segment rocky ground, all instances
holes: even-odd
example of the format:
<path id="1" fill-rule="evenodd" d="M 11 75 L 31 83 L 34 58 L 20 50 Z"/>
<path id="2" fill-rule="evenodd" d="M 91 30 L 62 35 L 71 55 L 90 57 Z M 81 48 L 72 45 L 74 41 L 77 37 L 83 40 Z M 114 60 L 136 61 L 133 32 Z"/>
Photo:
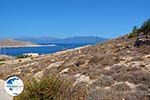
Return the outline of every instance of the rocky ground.
<path id="1" fill-rule="evenodd" d="M 32 77 L 39 79 L 48 75 L 51 73 L 58 74 L 63 77 L 70 79 L 74 82 L 74 85 L 79 84 L 83 84 L 87 87 L 88 93 L 87 100 L 150 100 L 150 45 L 144 44 L 137 47 L 135 44 L 137 42 L 137 38 L 128 38 L 127 35 L 119 38 L 108 41 L 104 43 L 73 50 L 44 55 L 34 58 L 27 58 L 26 60 L 22 59 L 12 60 L 7 63 L 0 65 L 0 78 L 5 79 L 11 75 L 16 75 L 21 76 L 23 80 L 32 79 Z"/>

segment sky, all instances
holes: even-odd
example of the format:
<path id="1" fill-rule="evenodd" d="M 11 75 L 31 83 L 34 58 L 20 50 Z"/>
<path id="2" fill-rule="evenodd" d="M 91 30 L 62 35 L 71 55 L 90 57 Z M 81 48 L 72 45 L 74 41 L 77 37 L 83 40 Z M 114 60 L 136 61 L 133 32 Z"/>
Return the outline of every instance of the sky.
<path id="1" fill-rule="evenodd" d="M 149 3 L 150 5 L 150 0 L 0 0 L 0 39 L 8 38 L 29 37 L 59 37 L 86 36 L 96 36 L 108 38 L 115 38 L 123 35 L 129 33 L 134 25 L 140 26 L 146 19 L 150 18 L 150 10 Z"/>

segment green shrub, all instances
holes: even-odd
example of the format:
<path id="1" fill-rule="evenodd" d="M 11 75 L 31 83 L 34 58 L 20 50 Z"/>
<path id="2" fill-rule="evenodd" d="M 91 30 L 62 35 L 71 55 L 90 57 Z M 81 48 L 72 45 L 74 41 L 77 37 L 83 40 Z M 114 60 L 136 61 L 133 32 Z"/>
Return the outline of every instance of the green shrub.
<path id="1" fill-rule="evenodd" d="M 0 62 L 0 65 L 6 64 L 4 62 Z"/>
<path id="2" fill-rule="evenodd" d="M 135 26 L 133 27 L 132 32 L 128 34 L 128 38 L 132 38 L 137 36 L 141 34 L 141 33 L 148 34 L 150 33 L 150 19 L 149 19 L 145 21 L 140 28 L 138 28 Z"/>
<path id="3" fill-rule="evenodd" d="M 24 55 L 20 55 L 15 58 L 21 59 L 22 58 L 27 58 L 32 56 Z"/>
<path id="4" fill-rule="evenodd" d="M 128 38 L 132 38 L 138 36 L 140 34 L 139 30 L 137 30 L 133 32 L 128 34 Z"/>
<path id="5" fill-rule="evenodd" d="M 55 76 L 51 76 L 44 78 L 39 81 L 35 80 L 32 80 L 32 82 L 26 82 L 25 84 L 25 88 L 22 94 L 17 97 L 14 98 L 14 100 L 86 100 L 84 99 L 75 99 L 74 95 L 73 97 L 73 92 L 75 88 L 72 86 L 71 82 L 62 78 Z M 77 94 L 80 95 L 80 93 Z"/>
<path id="6" fill-rule="evenodd" d="M 150 19 L 149 19 L 145 21 L 141 27 L 140 30 L 141 31 L 145 33 L 146 33 L 150 32 Z"/>

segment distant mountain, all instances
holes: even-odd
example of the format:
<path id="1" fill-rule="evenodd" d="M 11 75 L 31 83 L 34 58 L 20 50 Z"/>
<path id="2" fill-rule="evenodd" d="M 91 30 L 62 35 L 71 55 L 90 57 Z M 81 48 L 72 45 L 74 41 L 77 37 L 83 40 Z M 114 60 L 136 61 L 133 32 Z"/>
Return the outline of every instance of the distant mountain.
<path id="1" fill-rule="evenodd" d="M 23 47 L 32 46 L 37 45 L 33 43 L 28 41 L 24 42 L 25 41 L 20 41 L 11 39 L 7 39 L 5 40 L 0 40 L 0 47 Z"/>
<path id="2" fill-rule="evenodd" d="M 53 43 L 53 41 L 57 41 L 61 39 L 50 37 L 36 37 L 38 38 L 34 37 L 21 37 L 23 38 L 18 38 L 15 40 L 25 41 L 29 41 L 33 43 L 42 44 Z"/>
<path id="3" fill-rule="evenodd" d="M 84 37 L 70 37 L 62 39 L 60 38 L 47 37 L 37 38 L 33 38 L 29 37 L 28 39 L 28 37 L 24 38 L 19 38 L 16 40 L 30 41 L 34 43 L 42 44 L 55 43 L 71 44 L 78 43 L 97 43 L 102 42 L 108 40 L 105 38 L 90 36 L 86 36 Z"/>
<path id="4" fill-rule="evenodd" d="M 97 43 L 105 41 L 106 39 L 98 37 L 92 37 L 88 36 L 90 37 L 71 37 L 59 40 L 60 41 L 56 41 L 56 43 L 70 43 L 68 44 L 75 43 Z"/>

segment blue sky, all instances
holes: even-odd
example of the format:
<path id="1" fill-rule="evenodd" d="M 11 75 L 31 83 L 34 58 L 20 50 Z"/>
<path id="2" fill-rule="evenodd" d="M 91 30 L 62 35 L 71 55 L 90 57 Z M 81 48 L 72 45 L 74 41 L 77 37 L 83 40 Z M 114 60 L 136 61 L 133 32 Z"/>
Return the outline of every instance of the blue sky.
<path id="1" fill-rule="evenodd" d="M 148 19 L 150 16 L 150 10 L 149 3 L 150 5 L 150 0 L 0 0 L 0 38 L 5 38 L 28 37 L 41 37 L 46 36 L 59 37 L 82 36 L 97 36 L 109 38 L 114 38 L 123 35 L 127 33 L 131 30 L 134 25 L 140 25 L 142 24 L 144 20 Z"/>

